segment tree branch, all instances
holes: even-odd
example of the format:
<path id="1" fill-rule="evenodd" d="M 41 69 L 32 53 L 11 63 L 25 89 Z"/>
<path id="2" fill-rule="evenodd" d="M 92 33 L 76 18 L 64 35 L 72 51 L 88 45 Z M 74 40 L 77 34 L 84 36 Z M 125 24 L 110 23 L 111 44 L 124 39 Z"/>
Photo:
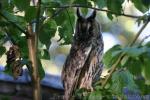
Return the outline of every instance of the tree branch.
<path id="1" fill-rule="evenodd" d="M 110 73 L 106 78 L 102 84 L 102 88 L 104 88 L 106 85 L 108 81 L 111 77 L 113 73 L 116 69 L 119 63 L 121 62 L 125 55 L 123 52 L 119 57 L 115 64 L 113 64 L 112 69 L 111 68 Z M 133 46 L 133 45 L 136 41 L 142 32 L 149 22 L 149 20 L 147 20 L 147 21 L 141 28 L 138 32 L 134 39 L 133 40 L 129 45 L 129 47 Z"/>
<path id="2" fill-rule="evenodd" d="M 134 18 L 138 18 L 142 16 L 136 16 L 127 14 L 121 13 L 120 14 L 116 12 L 113 12 L 109 10 L 97 8 L 85 5 L 74 4 L 72 5 L 67 5 L 54 7 L 50 6 L 45 7 L 48 8 L 68 8 L 77 7 L 88 8 L 100 11 L 108 12 L 109 13 L 122 16 Z"/>
<path id="3" fill-rule="evenodd" d="M 39 74 L 38 65 L 39 67 L 38 62 L 38 41 L 39 33 L 40 29 L 39 31 L 40 24 L 40 20 L 41 6 L 41 0 L 38 0 L 37 6 L 37 10 L 36 15 L 37 13 L 36 18 L 36 26 L 34 31 L 32 27 L 30 24 L 29 31 L 30 29 L 32 34 L 33 32 L 33 35 L 35 36 L 31 37 L 32 38 L 28 40 L 28 43 L 31 47 L 28 48 L 32 49 L 33 52 L 30 53 L 34 53 L 31 55 L 28 55 L 32 57 L 32 56 L 33 55 L 32 64 L 33 70 L 32 74 L 33 88 L 33 100 L 41 100 L 41 93 L 40 82 L 40 78 L 38 72 Z M 31 29 L 30 28 L 31 26 Z"/>

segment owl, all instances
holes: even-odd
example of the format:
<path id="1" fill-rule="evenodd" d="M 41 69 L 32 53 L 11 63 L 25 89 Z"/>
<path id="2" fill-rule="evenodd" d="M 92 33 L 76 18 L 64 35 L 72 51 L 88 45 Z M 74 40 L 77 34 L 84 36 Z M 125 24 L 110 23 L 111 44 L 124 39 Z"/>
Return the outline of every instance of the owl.
<path id="1" fill-rule="evenodd" d="M 62 74 L 61 78 L 63 83 L 65 93 L 64 94 L 64 100 L 71 100 L 73 99 L 73 95 L 76 89 L 83 88 L 92 90 L 93 89 L 92 86 L 97 80 L 99 80 L 103 67 L 102 61 L 103 47 L 103 41 L 102 37 L 100 24 L 98 22 L 95 18 L 96 16 L 96 10 L 92 11 L 91 15 L 90 15 L 87 17 L 83 17 L 78 7 L 77 10 L 77 19 L 76 23 L 75 32 L 71 46 L 70 52 L 66 60 L 62 70 Z"/>

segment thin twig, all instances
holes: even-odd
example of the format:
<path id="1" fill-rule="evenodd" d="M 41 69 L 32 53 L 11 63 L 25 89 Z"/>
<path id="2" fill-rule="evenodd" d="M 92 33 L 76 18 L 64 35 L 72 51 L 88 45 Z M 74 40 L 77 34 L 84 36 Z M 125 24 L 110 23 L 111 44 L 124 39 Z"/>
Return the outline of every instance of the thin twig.
<path id="1" fill-rule="evenodd" d="M 125 55 L 123 52 L 119 57 L 115 64 L 113 64 L 112 68 L 109 75 L 108 75 L 102 84 L 102 88 L 104 88 L 106 85 L 108 81 L 111 77 L 113 73 L 116 69 L 119 63 L 121 62 Z M 141 28 L 138 32 L 134 39 L 133 40 L 129 45 L 129 46 L 133 46 L 133 45 L 136 41 L 142 32 L 149 22 L 149 19 Z"/>
<path id="2" fill-rule="evenodd" d="M 128 45 L 131 46 L 135 43 L 137 39 L 140 35 L 141 33 L 147 25 L 149 22 L 149 20 L 145 22 L 145 23 L 138 32 L 134 39 L 131 43 L 131 44 Z"/>
<path id="3" fill-rule="evenodd" d="M 46 6 L 46 8 L 68 8 L 77 7 L 88 8 L 96 10 L 101 11 L 107 12 L 113 14 L 123 16 L 134 18 L 138 18 L 142 16 L 136 16 L 122 13 L 113 12 L 109 10 L 97 8 L 85 5 L 75 4 L 71 5 L 58 6 L 54 7 L 56 6 L 51 7 L 53 6 Z"/>
<path id="4" fill-rule="evenodd" d="M 142 44 L 146 39 L 150 38 L 150 35 L 148 35 L 144 37 L 139 44 Z"/>

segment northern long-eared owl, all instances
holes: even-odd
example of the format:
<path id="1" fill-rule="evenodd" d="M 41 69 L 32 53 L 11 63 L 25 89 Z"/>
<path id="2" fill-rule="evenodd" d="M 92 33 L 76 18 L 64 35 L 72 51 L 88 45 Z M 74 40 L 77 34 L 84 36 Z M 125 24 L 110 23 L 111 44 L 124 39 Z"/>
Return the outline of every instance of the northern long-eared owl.
<path id="1" fill-rule="evenodd" d="M 92 84 L 98 80 L 99 79 L 102 72 L 103 66 L 102 62 L 103 46 L 103 41 L 102 37 L 100 24 L 98 22 L 95 18 L 96 16 L 96 10 L 93 10 L 93 11 L 90 16 L 84 18 L 79 10 L 79 8 L 77 8 L 77 16 L 76 27 L 74 36 L 70 51 L 70 52 L 63 67 L 62 74 L 62 80 L 64 88 L 65 93 L 64 98 L 66 100 L 71 100 L 73 94 L 77 88 L 81 88 L 92 89 Z"/>

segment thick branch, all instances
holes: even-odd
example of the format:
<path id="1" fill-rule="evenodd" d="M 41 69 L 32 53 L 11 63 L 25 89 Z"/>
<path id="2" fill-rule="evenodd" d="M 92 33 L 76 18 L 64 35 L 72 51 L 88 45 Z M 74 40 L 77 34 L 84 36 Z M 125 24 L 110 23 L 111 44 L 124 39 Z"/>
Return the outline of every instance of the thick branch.
<path id="1" fill-rule="evenodd" d="M 121 62 L 125 55 L 123 52 L 119 57 L 115 64 L 113 64 L 112 68 L 109 75 L 108 75 L 102 84 L 102 88 L 104 88 L 108 81 L 111 77 L 113 73 L 116 69 L 119 63 Z M 134 39 L 133 40 L 129 45 L 129 46 L 133 46 L 133 45 L 136 41 L 142 32 L 149 22 L 149 19 L 141 28 L 138 32 Z"/>
<path id="2" fill-rule="evenodd" d="M 30 37 L 27 38 L 28 48 L 29 54 L 29 58 L 32 64 L 32 70 L 33 68 L 32 73 L 32 83 L 33 87 L 32 85 L 33 89 L 33 96 L 34 100 L 37 100 L 34 98 L 39 98 L 37 97 L 38 95 L 37 96 L 38 91 L 37 87 L 38 89 L 37 85 L 38 81 L 37 83 L 37 73 L 36 69 L 37 65 L 36 60 L 36 55 L 35 50 L 36 52 L 35 43 L 35 36 L 32 30 L 33 30 L 32 27 L 32 25 L 28 25 L 28 32 L 31 34 Z"/>
<path id="3" fill-rule="evenodd" d="M 38 72 L 39 74 L 38 65 L 39 67 L 38 62 L 38 42 L 39 32 L 40 18 L 41 3 L 41 0 L 38 0 L 37 7 L 37 12 L 36 23 L 35 32 L 33 32 L 35 36 L 34 39 L 35 39 L 34 44 L 34 54 L 35 58 L 34 56 L 35 66 L 33 66 L 33 79 L 34 77 L 33 82 L 33 86 L 34 84 L 33 90 L 34 88 L 33 92 L 34 100 L 41 100 L 41 93 L 40 82 L 40 78 Z M 32 31 L 34 31 L 33 29 Z"/>
<path id="4" fill-rule="evenodd" d="M 108 12 L 109 13 L 122 16 L 134 18 L 138 18 L 142 16 L 136 16 L 127 14 L 121 13 L 120 14 L 116 12 L 113 12 L 109 10 L 97 8 L 85 5 L 74 4 L 72 5 L 67 5 L 54 7 L 48 6 L 45 8 L 68 8 L 77 7 L 88 8 L 100 11 Z"/>

